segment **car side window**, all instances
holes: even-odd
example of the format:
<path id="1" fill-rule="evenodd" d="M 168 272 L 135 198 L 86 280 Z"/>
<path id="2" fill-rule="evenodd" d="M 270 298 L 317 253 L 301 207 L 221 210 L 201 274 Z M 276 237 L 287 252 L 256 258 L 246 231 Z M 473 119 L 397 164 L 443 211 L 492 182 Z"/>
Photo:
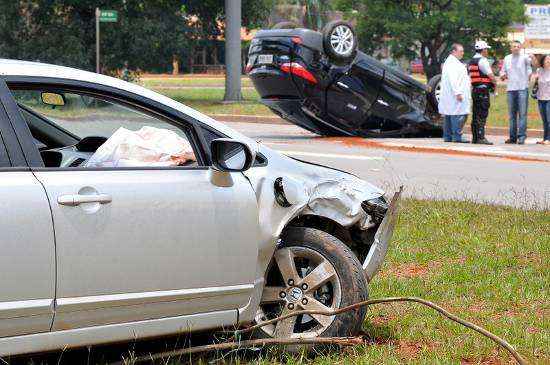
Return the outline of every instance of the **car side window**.
<path id="1" fill-rule="evenodd" d="M 174 167 L 181 166 L 192 167 L 199 166 L 190 130 L 183 125 L 176 124 L 164 118 L 114 100 L 86 94 L 43 90 L 25 90 L 15 89 L 12 93 L 31 132 L 36 146 L 39 150 L 46 167 L 112 168 L 123 167 Z"/>

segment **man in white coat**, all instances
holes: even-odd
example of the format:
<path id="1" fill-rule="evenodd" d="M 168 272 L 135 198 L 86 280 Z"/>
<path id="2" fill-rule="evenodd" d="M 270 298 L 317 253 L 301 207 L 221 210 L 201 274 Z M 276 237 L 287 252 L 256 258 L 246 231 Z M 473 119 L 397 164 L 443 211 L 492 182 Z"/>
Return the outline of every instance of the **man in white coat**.
<path id="1" fill-rule="evenodd" d="M 441 92 L 438 106 L 440 114 L 444 115 L 444 124 L 443 137 L 445 142 L 469 143 L 462 138 L 462 131 L 466 118 L 470 111 L 471 101 L 471 83 L 466 66 L 460 61 L 463 57 L 464 53 L 464 49 L 462 45 L 458 44 L 453 44 L 451 53 L 443 64 L 441 82 Z"/>

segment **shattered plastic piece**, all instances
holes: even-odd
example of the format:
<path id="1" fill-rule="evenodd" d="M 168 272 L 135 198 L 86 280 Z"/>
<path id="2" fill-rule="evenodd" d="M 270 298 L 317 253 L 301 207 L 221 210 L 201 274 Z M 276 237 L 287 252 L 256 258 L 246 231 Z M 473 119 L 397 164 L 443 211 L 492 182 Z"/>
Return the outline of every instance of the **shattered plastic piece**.
<path id="1" fill-rule="evenodd" d="M 148 166 L 157 166 L 161 167 L 182 165 L 196 161 L 192 147 L 188 141 L 171 130 L 145 126 L 137 131 L 132 131 L 124 128 L 120 128 L 102 145 L 97 150 L 86 163 L 85 167 L 125 167 Z"/>

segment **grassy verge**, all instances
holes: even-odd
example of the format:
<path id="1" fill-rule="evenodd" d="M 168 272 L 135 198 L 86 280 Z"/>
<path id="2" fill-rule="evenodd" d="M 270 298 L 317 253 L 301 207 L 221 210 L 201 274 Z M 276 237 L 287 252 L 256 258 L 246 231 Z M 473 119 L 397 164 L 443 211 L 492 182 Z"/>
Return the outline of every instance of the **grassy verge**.
<path id="1" fill-rule="evenodd" d="M 259 103 L 259 97 L 255 90 L 251 89 L 243 89 L 244 98 L 244 102 L 239 104 L 222 104 L 224 89 L 208 89 L 209 86 L 223 87 L 224 83 L 223 78 L 199 78 L 165 79 L 159 78 L 157 79 L 146 79 L 142 81 L 144 85 L 181 102 L 202 112 L 209 114 L 274 115 L 270 110 Z M 498 94 L 491 99 L 492 104 L 488 120 L 488 126 L 497 127 L 508 127 L 508 116 L 506 96 L 506 91 L 504 87 L 498 87 Z M 528 113 L 528 128 L 542 129 L 542 123 L 538 111 L 537 102 L 530 98 Z M 196 89 L 165 89 L 161 86 L 196 86 Z M 251 86 L 249 78 L 243 78 L 243 86 Z"/>
<path id="2" fill-rule="evenodd" d="M 454 201 L 427 201 L 406 199 L 403 203 L 393 242 L 382 270 L 370 285 L 370 297 L 401 296 L 418 296 L 438 303 L 462 317 L 484 327 L 507 340 L 529 360 L 534 364 L 550 363 L 550 221 L 550 211 L 529 211 Z M 207 364 L 213 359 L 234 363 L 335 364 L 457 364 L 499 364 L 512 363 L 508 353 L 498 349 L 492 342 L 465 328 L 444 319 L 430 309 L 413 304 L 394 304 L 390 306 L 374 306 L 369 309 L 363 328 L 369 339 L 369 344 L 310 358 L 274 353 L 261 354 L 254 352 L 245 358 L 235 359 L 235 354 L 214 354 L 208 359 L 190 358 L 191 362 Z M 104 358 L 108 352 L 117 358 L 129 348 L 127 344 L 112 351 L 94 350 L 90 355 Z M 158 351 L 172 349 L 176 344 L 167 345 L 167 340 L 157 340 Z M 138 349 L 141 353 L 150 351 L 154 344 L 141 344 Z M 90 356 L 84 349 L 75 359 Z M 76 357 L 65 353 L 68 363 Z M 183 363 L 173 358 L 169 364 Z"/>
<path id="3" fill-rule="evenodd" d="M 550 356 L 550 212 L 525 211 L 509 208 L 454 201 L 441 202 L 405 200 L 393 243 L 382 271 L 369 286 L 371 298 L 390 296 L 417 296 L 433 301 L 505 338 L 534 363 L 549 363 Z M 376 306 L 370 308 L 364 327 L 370 338 L 370 344 L 308 361 L 292 357 L 289 363 L 339 364 L 461 363 L 507 363 L 511 359 L 505 351 L 498 350 L 492 342 L 454 323 L 447 321 L 428 308 L 406 304 L 396 304 L 389 306 Z M 268 357 L 262 360 L 265 364 L 281 360 L 276 357 Z"/>
<path id="4" fill-rule="evenodd" d="M 173 87 L 174 86 L 190 87 L 193 86 L 204 86 L 223 87 L 225 82 L 224 78 L 216 77 L 202 77 L 182 76 L 177 78 L 161 77 L 157 78 L 151 77 L 144 77 L 140 80 L 142 85 L 149 88 L 167 86 Z M 243 76 L 241 80 L 241 85 L 247 87 L 252 85 L 251 80 L 247 77 Z"/>
<path id="5" fill-rule="evenodd" d="M 175 100 L 200 111 L 206 114 L 223 114 L 246 115 L 274 115 L 268 108 L 259 103 L 259 97 L 256 91 L 252 89 L 245 89 L 242 91 L 243 101 L 238 103 L 223 103 L 224 89 L 202 88 L 204 89 L 157 89 L 155 90 Z"/>

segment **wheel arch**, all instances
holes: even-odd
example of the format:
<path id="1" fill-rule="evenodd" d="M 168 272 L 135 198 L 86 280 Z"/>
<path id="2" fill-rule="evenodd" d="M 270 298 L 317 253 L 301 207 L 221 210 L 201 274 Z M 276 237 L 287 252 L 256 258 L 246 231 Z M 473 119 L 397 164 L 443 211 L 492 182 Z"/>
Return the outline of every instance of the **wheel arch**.
<path id="1" fill-rule="evenodd" d="M 310 214 L 304 214 L 296 217 L 289 221 L 282 230 L 280 237 L 284 237 L 284 236 L 289 227 L 302 227 L 318 229 L 335 237 L 341 241 L 352 250 L 360 262 L 364 260 L 374 240 L 374 235 L 378 227 L 376 227 L 366 230 L 361 230 L 356 225 L 348 227 L 344 227 L 337 222 L 325 216 Z"/>

